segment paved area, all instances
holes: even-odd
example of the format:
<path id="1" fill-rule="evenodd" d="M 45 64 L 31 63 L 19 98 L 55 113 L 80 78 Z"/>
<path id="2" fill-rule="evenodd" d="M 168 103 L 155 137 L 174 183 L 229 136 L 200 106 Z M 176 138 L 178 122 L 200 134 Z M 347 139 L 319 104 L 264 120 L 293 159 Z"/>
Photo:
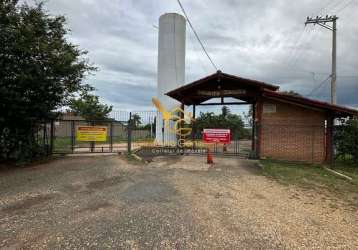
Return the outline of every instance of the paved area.
<path id="1" fill-rule="evenodd" d="M 303 190 L 288 186 L 283 186 L 260 175 L 260 171 L 253 162 L 231 158 L 215 158 L 216 164 L 211 169 L 205 163 L 205 158 L 201 156 L 169 157 L 158 157 L 148 164 L 130 163 L 116 156 L 77 157 L 62 158 L 46 163 L 23 169 L 0 171 L 0 248 L 5 249 L 101 249 L 109 248 L 124 249 L 358 249 L 358 213 L 336 197 L 331 196 L 323 190 Z"/>

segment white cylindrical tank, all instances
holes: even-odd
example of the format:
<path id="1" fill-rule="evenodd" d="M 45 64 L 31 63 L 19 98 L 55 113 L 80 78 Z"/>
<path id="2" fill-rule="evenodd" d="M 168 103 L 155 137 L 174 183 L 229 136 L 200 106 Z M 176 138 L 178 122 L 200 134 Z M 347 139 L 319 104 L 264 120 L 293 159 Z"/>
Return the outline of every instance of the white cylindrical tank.
<path id="1" fill-rule="evenodd" d="M 184 17 L 176 13 L 167 13 L 160 16 L 159 21 L 158 62 L 157 85 L 157 97 L 164 107 L 168 111 L 181 104 L 164 94 L 185 84 L 185 52 L 186 30 L 186 21 Z M 176 135 L 167 129 L 164 125 L 161 115 L 159 115 L 156 124 L 156 143 L 163 145 L 163 144 L 176 143 Z"/>

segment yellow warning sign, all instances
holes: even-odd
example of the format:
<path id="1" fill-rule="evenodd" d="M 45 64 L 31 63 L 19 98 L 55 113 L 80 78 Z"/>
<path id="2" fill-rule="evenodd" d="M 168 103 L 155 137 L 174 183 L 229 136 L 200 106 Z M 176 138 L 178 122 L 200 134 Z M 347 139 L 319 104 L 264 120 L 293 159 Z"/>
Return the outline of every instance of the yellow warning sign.
<path id="1" fill-rule="evenodd" d="M 107 139 L 107 127 L 97 126 L 78 126 L 76 132 L 76 140 L 79 141 L 106 141 Z"/>

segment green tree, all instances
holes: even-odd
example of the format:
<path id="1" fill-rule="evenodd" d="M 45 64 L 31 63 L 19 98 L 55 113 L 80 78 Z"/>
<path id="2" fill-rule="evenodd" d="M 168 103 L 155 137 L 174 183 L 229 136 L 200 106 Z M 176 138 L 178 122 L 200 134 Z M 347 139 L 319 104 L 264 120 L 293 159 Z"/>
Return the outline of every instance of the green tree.
<path id="1" fill-rule="evenodd" d="M 345 125 L 340 126 L 336 128 L 334 140 L 335 142 L 337 153 L 337 157 L 345 159 L 347 156 L 351 158 L 354 162 L 358 162 L 358 119 L 351 119 L 347 121 Z"/>
<path id="2" fill-rule="evenodd" d="M 113 107 L 105 104 L 101 104 L 99 100 L 99 96 L 93 95 L 87 92 L 83 92 L 79 98 L 71 100 L 69 106 L 72 112 L 73 112 L 77 115 L 81 116 L 87 120 L 107 120 L 108 118 L 109 113 L 111 112 Z"/>
<path id="3" fill-rule="evenodd" d="M 133 129 L 134 129 L 138 128 L 141 124 L 142 123 L 141 121 L 141 117 L 137 114 L 133 114 L 131 117 L 131 118 L 130 122 Z"/>
<path id="4" fill-rule="evenodd" d="M 0 114 L 0 159 L 9 160 L 13 159 L 20 160 L 30 159 L 41 153 L 35 139 L 35 131 L 41 127 L 40 122 L 56 117 L 55 111 L 61 107 L 68 104 L 75 94 L 84 90 L 92 90 L 90 86 L 81 82 L 87 73 L 95 69 L 90 65 L 85 57 L 86 52 L 66 40 L 69 31 L 65 28 L 65 18 L 61 16 L 52 16 L 44 10 L 42 2 L 32 6 L 24 4 L 20 5 L 17 0 L 2 0 L 0 4 Z"/>
<path id="5" fill-rule="evenodd" d="M 251 126 L 253 126 L 254 123 L 253 118 L 253 107 L 255 106 L 251 105 L 250 104 L 249 109 L 247 113 L 245 111 L 243 114 L 244 118 L 248 123 Z"/>
<path id="6" fill-rule="evenodd" d="M 232 114 L 228 108 L 224 106 L 222 110 L 222 114 L 216 116 L 213 112 L 209 112 L 203 113 L 202 111 L 197 119 L 196 117 L 195 126 L 196 133 L 200 133 L 206 128 L 223 128 L 230 129 L 232 134 L 233 139 L 241 138 L 245 138 L 249 137 L 248 131 L 244 127 L 244 123 L 240 115 Z"/>
<path id="7" fill-rule="evenodd" d="M 226 106 L 223 106 L 222 109 L 222 115 L 223 117 L 227 117 L 230 113 L 230 109 Z"/>

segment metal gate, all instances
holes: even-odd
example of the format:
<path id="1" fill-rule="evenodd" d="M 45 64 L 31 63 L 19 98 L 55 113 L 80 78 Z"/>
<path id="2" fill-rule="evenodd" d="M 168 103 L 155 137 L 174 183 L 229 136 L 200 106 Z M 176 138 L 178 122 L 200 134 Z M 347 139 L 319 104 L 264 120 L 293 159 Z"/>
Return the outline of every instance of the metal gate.
<path id="1" fill-rule="evenodd" d="M 209 146 L 202 143 L 202 131 L 193 132 L 186 140 L 190 146 L 186 146 L 182 147 L 164 144 L 159 146 L 155 141 L 156 124 L 158 113 L 151 111 L 145 111 L 143 112 L 123 112 L 112 114 L 112 118 L 105 120 L 84 120 L 60 119 L 53 121 L 51 136 L 51 145 L 52 153 L 57 154 L 97 153 L 108 153 L 119 152 L 126 153 L 137 152 L 143 150 L 149 150 L 155 154 L 206 154 L 207 150 Z M 215 144 L 210 146 L 212 153 L 218 155 L 229 155 L 243 157 L 249 157 L 251 153 L 251 140 L 242 138 L 237 133 L 233 133 L 233 137 L 229 145 Z M 105 141 L 84 141 L 77 137 L 78 128 L 82 126 L 99 127 L 106 127 Z"/>
<path id="2" fill-rule="evenodd" d="M 189 152 L 196 153 L 206 153 L 208 148 L 210 148 L 211 152 L 214 154 L 218 155 L 237 156 L 246 158 L 250 156 L 252 153 L 252 140 L 243 138 L 240 138 L 240 134 L 234 133 L 230 143 L 226 145 L 222 144 L 214 144 L 210 145 L 202 143 L 202 132 L 197 132 L 192 136 L 196 139 L 192 139 L 198 144 Z M 206 150 L 201 150 L 204 148 Z"/>
<path id="3" fill-rule="evenodd" d="M 88 121 L 84 120 L 55 120 L 53 124 L 53 141 L 52 152 L 56 154 L 81 153 L 101 153 L 122 152 L 126 152 L 128 148 L 128 122 L 126 121 L 105 120 L 101 121 L 97 120 Z M 101 141 L 85 141 L 79 140 L 76 135 L 78 130 L 82 126 L 99 127 L 106 128 L 105 140 Z"/>
<path id="4" fill-rule="evenodd" d="M 57 154 L 95 153 L 125 153 L 140 149 L 142 146 L 153 145 L 155 134 L 155 125 L 157 113 L 152 111 L 136 112 L 115 111 L 110 114 L 110 118 L 105 120 L 65 119 L 60 119 L 53 121 L 53 130 L 51 138 L 52 146 L 52 153 Z M 79 128 L 87 126 L 97 128 L 105 128 L 106 134 L 104 135 L 105 139 L 100 141 L 83 141 L 78 135 Z"/>

